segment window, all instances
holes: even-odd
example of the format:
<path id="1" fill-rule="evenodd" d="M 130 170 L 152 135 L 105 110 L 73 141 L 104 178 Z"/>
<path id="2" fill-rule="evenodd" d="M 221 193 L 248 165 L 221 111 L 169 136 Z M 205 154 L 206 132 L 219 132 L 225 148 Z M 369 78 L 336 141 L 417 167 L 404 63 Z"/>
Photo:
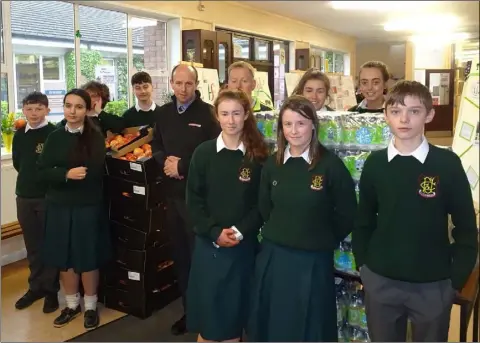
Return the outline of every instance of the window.
<path id="1" fill-rule="evenodd" d="M 3 14 L 2 5 L 0 2 L 0 54 L 1 64 L 3 64 L 5 63 L 4 58 L 4 37 L 3 30 L 4 32 L 3 21 Z"/>
<path id="2" fill-rule="evenodd" d="M 134 17 L 130 17 L 128 26 L 132 29 L 133 65 L 133 69 L 131 75 L 139 71 L 144 71 L 151 74 L 154 91 L 153 97 L 156 104 L 163 104 L 170 101 L 169 80 L 166 56 L 166 23 L 152 19 Z"/>
<path id="3" fill-rule="evenodd" d="M 250 53 L 250 38 L 236 35 L 233 35 L 234 54 L 234 58 L 247 59 L 249 59 Z"/>
<path id="4" fill-rule="evenodd" d="M 11 27 L 13 55 L 14 86 L 16 110 L 20 110 L 23 98 L 32 91 L 40 91 L 46 93 L 52 105 L 49 119 L 54 122 L 63 118 L 63 109 L 58 99 L 64 95 L 67 90 L 76 86 L 74 41 L 75 37 L 74 30 L 74 4 L 58 1 L 10 1 L 11 17 Z"/>
<path id="5" fill-rule="evenodd" d="M 5 21 L 1 20 L 0 51 L 2 63 L 2 72 L 7 72 L 2 78 L 9 81 L 11 89 L 9 102 L 12 110 L 20 110 L 23 98 L 32 91 L 41 91 L 48 95 L 52 105 L 49 120 L 55 122 L 63 117 L 63 107 L 59 101 L 68 90 L 80 86 L 89 81 L 96 80 L 106 84 L 109 88 L 112 102 L 120 102 L 112 105 L 116 113 L 121 113 L 131 105 L 134 97 L 128 98 L 131 93 L 130 78 L 135 72 L 143 70 L 151 74 L 155 91 L 154 100 L 158 103 L 163 103 L 168 97 L 168 82 L 166 34 L 166 23 L 155 19 L 134 17 L 124 13 L 60 1 L 11 1 L 2 3 L 3 9 L 0 13 L 8 17 Z M 5 62 L 4 43 L 11 54 Z M 2 99 L 6 96 L 2 89 Z M 75 25 L 74 17 L 79 19 Z M 10 61 L 12 65 L 4 65 Z"/>
<path id="6" fill-rule="evenodd" d="M 7 75 L 3 73 L 1 73 L 0 84 L 0 96 L 1 114 L 2 118 L 9 113 L 8 98 L 8 82 Z M 3 148 L 4 144 L 3 143 L 3 137 L 0 137 L 1 139 L 1 147 Z"/>
<path id="7" fill-rule="evenodd" d="M 255 60 L 260 61 L 269 61 L 269 43 L 270 42 L 262 40 L 256 39 L 254 40 L 255 54 Z"/>
<path id="8" fill-rule="evenodd" d="M 127 14 L 80 5 L 79 10 L 80 44 L 80 68 L 81 72 L 80 81 L 81 84 L 95 80 L 105 84 L 109 87 L 110 93 L 110 99 L 113 101 L 123 101 L 125 110 L 128 106 L 128 90 L 129 84 L 127 54 Z"/>
<path id="9" fill-rule="evenodd" d="M 8 101 L 8 82 L 7 75 L 3 73 L 1 74 L 0 85 L 0 94 L 1 114 L 3 115 L 7 114 L 9 112 Z"/>
<path id="10" fill-rule="evenodd" d="M 288 59 L 287 57 L 289 45 L 285 42 L 274 42 L 273 48 L 274 60 L 274 105 L 276 109 L 280 108 L 286 96 L 285 79 L 285 74 L 287 66 Z"/>
<path id="11" fill-rule="evenodd" d="M 339 73 L 344 74 L 344 54 L 340 53 L 334 53 L 334 61 L 333 65 L 334 71 L 335 73 Z"/>
<path id="12" fill-rule="evenodd" d="M 43 70 L 43 79 L 46 80 L 57 80 L 57 81 L 61 79 L 60 66 L 61 66 L 60 61 L 60 57 L 51 57 L 43 56 L 42 60 Z M 63 58 L 62 61 L 63 63 Z"/>

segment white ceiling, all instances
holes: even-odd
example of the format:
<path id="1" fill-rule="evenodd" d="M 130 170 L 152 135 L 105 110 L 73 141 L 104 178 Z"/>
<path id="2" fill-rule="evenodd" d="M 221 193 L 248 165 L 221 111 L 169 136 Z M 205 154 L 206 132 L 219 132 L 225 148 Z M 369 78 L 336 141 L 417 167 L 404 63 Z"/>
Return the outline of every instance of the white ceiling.
<path id="1" fill-rule="evenodd" d="M 406 32 L 386 32 L 382 26 L 389 20 L 407 18 L 413 15 L 434 14 L 448 14 L 456 16 L 460 19 L 460 27 L 455 31 L 469 33 L 476 39 L 479 35 L 479 1 L 422 1 L 421 7 L 418 1 L 407 2 L 399 1 L 390 1 L 390 3 L 401 3 L 400 10 L 381 11 L 379 6 L 376 11 L 356 10 L 336 10 L 331 7 L 330 1 L 242 1 L 242 4 L 255 8 L 274 13 L 310 24 L 314 26 L 356 37 L 359 42 L 368 41 L 380 41 L 397 42 L 404 41 L 413 34 Z"/>

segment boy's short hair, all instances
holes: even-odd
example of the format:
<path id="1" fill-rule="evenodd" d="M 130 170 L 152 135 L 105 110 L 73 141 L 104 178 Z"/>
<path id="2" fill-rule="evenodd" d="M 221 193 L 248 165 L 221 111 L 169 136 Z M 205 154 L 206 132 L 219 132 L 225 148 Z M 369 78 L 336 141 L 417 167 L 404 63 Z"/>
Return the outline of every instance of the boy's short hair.
<path id="1" fill-rule="evenodd" d="M 141 84 L 145 83 L 152 84 L 152 79 L 150 75 L 147 72 L 141 71 L 134 74 L 131 79 L 131 85 L 133 86 L 137 84 Z"/>
<path id="2" fill-rule="evenodd" d="M 90 81 L 85 84 L 81 86 L 81 89 L 94 93 L 101 97 L 102 101 L 102 109 L 104 109 L 107 103 L 110 102 L 110 92 L 108 86 L 100 82 L 96 81 Z"/>
<path id="3" fill-rule="evenodd" d="M 386 96 L 385 107 L 392 106 L 398 104 L 405 105 L 404 99 L 408 96 L 417 97 L 420 101 L 425 107 L 428 113 L 433 109 L 433 103 L 432 96 L 428 88 L 421 83 L 416 81 L 403 80 L 396 83 L 394 85 Z"/>
<path id="4" fill-rule="evenodd" d="M 48 97 L 44 94 L 40 92 L 36 91 L 30 93 L 24 98 L 22 102 L 22 106 L 37 104 L 43 105 L 48 108 L 49 104 L 49 102 Z"/>
<path id="5" fill-rule="evenodd" d="M 242 68 L 247 69 L 251 74 L 253 79 L 255 76 L 255 69 L 250 63 L 243 61 L 238 61 L 233 63 L 228 67 L 228 77 L 233 69 L 237 69 Z"/>

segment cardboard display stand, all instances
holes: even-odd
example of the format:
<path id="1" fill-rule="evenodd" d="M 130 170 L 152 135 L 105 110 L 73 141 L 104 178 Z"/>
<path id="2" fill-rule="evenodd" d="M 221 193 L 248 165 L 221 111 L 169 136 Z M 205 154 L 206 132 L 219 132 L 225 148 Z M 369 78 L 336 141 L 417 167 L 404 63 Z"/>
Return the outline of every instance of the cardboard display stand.
<path id="1" fill-rule="evenodd" d="M 472 191 L 473 198 L 476 203 L 476 208 L 479 207 L 478 201 L 479 197 L 479 179 L 480 175 L 479 164 L 479 73 L 474 73 L 470 75 L 463 88 L 458 117 L 452 146 L 452 150 L 461 158 L 463 166 L 466 172 Z"/>

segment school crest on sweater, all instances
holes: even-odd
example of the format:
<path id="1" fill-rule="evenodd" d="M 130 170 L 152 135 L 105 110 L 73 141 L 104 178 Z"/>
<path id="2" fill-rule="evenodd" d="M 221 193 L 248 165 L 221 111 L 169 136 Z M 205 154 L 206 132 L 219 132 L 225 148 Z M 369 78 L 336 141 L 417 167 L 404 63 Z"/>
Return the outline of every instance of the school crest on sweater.
<path id="1" fill-rule="evenodd" d="M 429 176 L 421 175 L 419 179 L 419 187 L 418 194 L 423 197 L 426 198 L 432 198 L 436 197 L 438 191 L 439 177 L 437 176 Z"/>
<path id="2" fill-rule="evenodd" d="M 35 153 L 40 154 L 42 153 L 43 149 L 44 143 L 39 143 L 36 145 L 35 152 Z"/>
<path id="3" fill-rule="evenodd" d="M 312 178 L 311 185 L 310 187 L 312 190 L 319 191 L 322 189 L 323 189 L 323 176 L 321 175 L 313 175 Z"/>
<path id="4" fill-rule="evenodd" d="M 251 169 L 247 167 L 242 167 L 240 170 L 239 179 L 240 181 L 245 182 L 249 182 L 251 179 Z"/>

